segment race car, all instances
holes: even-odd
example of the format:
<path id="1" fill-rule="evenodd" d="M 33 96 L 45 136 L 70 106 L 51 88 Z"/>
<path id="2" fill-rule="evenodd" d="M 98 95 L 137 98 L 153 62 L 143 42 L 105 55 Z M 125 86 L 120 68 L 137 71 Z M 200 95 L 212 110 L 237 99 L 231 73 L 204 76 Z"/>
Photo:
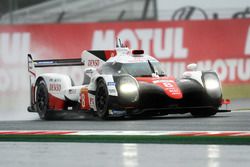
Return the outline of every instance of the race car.
<path id="1" fill-rule="evenodd" d="M 211 70 L 207 71 L 203 71 L 197 70 L 197 64 L 189 64 L 186 71 L 183 73 L 182 77 L 178 79 L 172 76 L 167 76 L 161 67 L 160 62 L 153 57 L 145 54 L 143 50 L 131 50 L 118 41 L 115 50 L 86 50 L 82 52 L 81 58 L 65 59 L 33 60 L 32 56 L 28 53 L 28 69 L 30 76 L 30 104 L 28 111 L 38 113 L 41 119 L 48 120 L 57 119 L 57 113 L 67 113 L 74 112 L 91 114 L 99 117 L 105 119 L 112 117 L 155 116 L 160 116 L 170 114 L 179 114 L 190 113 L 196 117 L 206 117 L 214 115 L 218 112 L 231 112 L 227 109 L 220 109 L 223 104 L 229 104 L 230 100 L 223 100 L 221 84 L 217 73 Z M 82 84 L 75 85 L 71 77 L 68 75 L 56 73 L 50 73 L 36 74 L 36 68 L 53 67 L 60 66 L 82 66 L 83 79 Z"/>

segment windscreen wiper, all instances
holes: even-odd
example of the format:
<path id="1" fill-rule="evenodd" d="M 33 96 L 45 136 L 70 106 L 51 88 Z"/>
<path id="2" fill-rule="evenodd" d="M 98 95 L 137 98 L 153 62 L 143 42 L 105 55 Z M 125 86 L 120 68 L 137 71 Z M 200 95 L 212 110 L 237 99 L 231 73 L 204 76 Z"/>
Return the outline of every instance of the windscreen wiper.
<path id="1" fill-rule="evenodd" d="M 148 63 L 153 74 L 154 72 L 155 74 L 155 70 L 156 71 L 154 67 L 150 61 L 149 59 L 148 62 Z"/>

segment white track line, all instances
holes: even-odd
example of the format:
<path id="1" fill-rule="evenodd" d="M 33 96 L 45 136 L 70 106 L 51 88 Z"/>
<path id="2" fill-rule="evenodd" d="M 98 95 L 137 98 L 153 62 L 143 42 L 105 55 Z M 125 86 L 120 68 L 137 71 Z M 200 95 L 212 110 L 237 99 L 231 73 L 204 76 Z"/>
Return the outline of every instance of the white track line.
<path id="1" fill-rule="evenodd" d="M 0 131 L 0 136 L 3 135 L 78 135 L 82 136 L 93 135 L 102 135 L 127 136 L 177 136 L 250 136 L 250 131 L 73 131 L 75 130 L 69 131 L 63 131 L 45 130 L 41 130 L 31 131 L 33 130 L 22 131 L 16 130 L 18 131 L 12 130 L 14 131 Z"/>

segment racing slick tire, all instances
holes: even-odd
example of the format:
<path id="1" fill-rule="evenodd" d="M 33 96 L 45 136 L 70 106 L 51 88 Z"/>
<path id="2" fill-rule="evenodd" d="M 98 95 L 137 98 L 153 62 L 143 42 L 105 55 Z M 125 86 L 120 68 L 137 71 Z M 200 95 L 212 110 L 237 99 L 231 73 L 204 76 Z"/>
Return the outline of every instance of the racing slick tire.
<path id="1" fill-rule="evenodd" d="M 106 119 L 108 118 L 109 102 L 109 96 L 107 87 L 105 81 L 102 79 L 101 79 L 97 82 L 96 95 L 95 99 L 96 101 L 96 105 L 97 113 L 98 117 L 102 119 Z"/>
<path id="2" fill-rule="evenodd" d="M 43 120 L 51 120 L 55 119 L 54 115 L 48 111 L 49 101 L 48 90 L 45 81 L 42 79 L 36 83 L 36 104 L 35 102 L 37 113 L 38 111 L 39 117 Z"/>
<path id="3" fill-rule="evenodd" d="M 203 117 L 209 117 L 214 115 L 218 112 L 217 111 L 216 109 L 208 109 L 204 110 L 202 112 L 192 111 L 191 110 L 191 115 L 194 117 L 198 117 L 196 118 Z"/>

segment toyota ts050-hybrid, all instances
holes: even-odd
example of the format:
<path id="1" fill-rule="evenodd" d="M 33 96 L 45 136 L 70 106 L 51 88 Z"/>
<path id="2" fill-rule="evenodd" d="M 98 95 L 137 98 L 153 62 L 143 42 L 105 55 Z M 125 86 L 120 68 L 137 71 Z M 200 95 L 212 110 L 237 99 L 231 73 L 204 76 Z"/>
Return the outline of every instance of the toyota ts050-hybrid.
<path id="1" fill-rule="evenodd" d="M 131 50 L 119 42 L 114 50 L 86 50 L 82 52 L 81 58 L 67 59 L 34 60 L 30 54 L 28 56 L 28 68 L 31 83 L 30 88 L 31 99 L 28 111 L 38 113 L 41 119 L 47 120 L 52 119 L 57 119 L 56 114 L 62 112 L 75 112 L 92 114 L 103 119 L 111 117 L 138 116 L 157 116 L 171 114 L 179 114 L 190 113 L 196 117 L 206 117 L 214 115 L 218 112 L 230 112 L 227 108 L 222 110 L 221 105 L 229 103 L 229 100 L 223 100 L 221 84 L 217 73 L 213 71 L 203 71 L 197 70 L 197 64 L 191 64 L 187 66 L 187 71 L 184 72 L 181 78 L 176 78 L 172 76 L 166 76 L 159 63 L 155 58 L 145 54 L 143 50 Z M 44 73 L 37 75 L 36 68 L 55 67 L 59 66 L 82 66 L 82 84 L 75 85 L 73 81 L 69 75 L 54 73 Z"/>

